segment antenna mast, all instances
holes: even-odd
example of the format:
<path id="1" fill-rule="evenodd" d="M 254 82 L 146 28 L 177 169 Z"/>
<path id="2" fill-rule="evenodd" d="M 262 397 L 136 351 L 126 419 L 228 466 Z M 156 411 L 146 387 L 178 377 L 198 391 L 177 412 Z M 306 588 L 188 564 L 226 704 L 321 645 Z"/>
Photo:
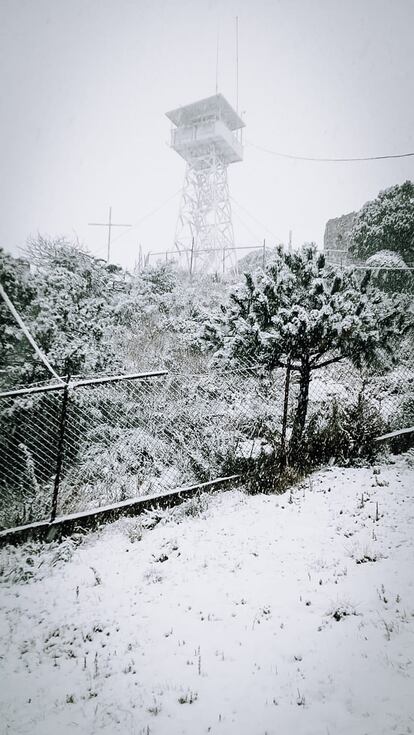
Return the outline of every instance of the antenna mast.
<path id="1" fill-rule="evenodd" d="M 236 111 L 238 114 L 239 106 L 239 56 L 238 41 L 239 43 L 238 34 L 238 16 L 236 16 Z"/>
<path id="2" fill-rule="evenodd" d="M 216 96 L 218 93 L 218 76 L 219 56 L 219 24 L 217 27 L 217 34 L 216 55 L 216 70 L 215 91 Z"/>

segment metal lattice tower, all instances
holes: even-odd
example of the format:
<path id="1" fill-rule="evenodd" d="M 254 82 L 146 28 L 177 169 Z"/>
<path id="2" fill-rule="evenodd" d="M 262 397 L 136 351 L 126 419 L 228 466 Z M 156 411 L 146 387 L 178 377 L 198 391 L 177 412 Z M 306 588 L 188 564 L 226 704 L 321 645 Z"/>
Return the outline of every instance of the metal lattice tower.
<path id="1" fill-rule="evenodd" d="M 178 252 L 184 254 L 191 270 L 222 271 L 235 265 L 234 237 L 227 171 L 229 163 L 243 161 L 243 147 L 237 132 L 244 128 L 244 122 L 221 94 L 216 95 L 166 113 L 168 117 L 175 126 L 171 132 L 171 147 L 184 158 L 187 163 L 182 196 L 175 238 L 175 246 Z"/>

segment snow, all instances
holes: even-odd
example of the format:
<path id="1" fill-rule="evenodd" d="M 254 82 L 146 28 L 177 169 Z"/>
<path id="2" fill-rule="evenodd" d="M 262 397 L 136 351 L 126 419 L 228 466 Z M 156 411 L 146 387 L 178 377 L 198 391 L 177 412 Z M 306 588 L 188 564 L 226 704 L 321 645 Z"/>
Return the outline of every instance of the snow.
<path id="1" fill-rule="evenodd" d="M 2 550 L 0 558 L 1 588 L 0 711 L 4 733 L 39 735 L 83 733 L 162 735 L 209 733 L 247 735 L 294 733 L 300 735 L 377 735 L 414 732 L 413 685 L 414 671 L 413 454 L 376 467 L 332 468 L 317 472 L 283 495 L 249 495 L 234 490 L 190 500 L 169 511 L 160 511 L 161 522 L 149 529 L 155 515 L 118 521 L 95 533 L 44 546 L 37 543 Z"/>

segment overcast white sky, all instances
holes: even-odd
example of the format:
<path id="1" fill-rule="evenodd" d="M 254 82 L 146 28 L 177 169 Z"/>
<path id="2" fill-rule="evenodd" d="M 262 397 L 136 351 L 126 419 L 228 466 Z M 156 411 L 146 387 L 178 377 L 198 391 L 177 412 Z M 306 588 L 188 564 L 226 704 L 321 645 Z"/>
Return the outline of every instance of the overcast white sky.
<path id="1" fill-rule="evenodd" d="M 15 253 L 31 233 L 75 235 L 96 254 L 105 255 L 105 230 L 87 227 L 89 221 L 104 221 L 112 204 L 114 221 L 134 224 L 181 189 L 185 163 L 168 145 L 170 123 L 163 113 L 168 110 L 214 93 L 217 27 L 220 39 L 219 90 L 235 105 L 235 15 L 239 16 L 240 110 L 245 111 L 245 141 L 283 152 L 314 156 L 366 156 L 414 151 L 414 0 L 152 0 L 0 0 L 1 177 L 0 182 L 0 245 Z M 283 160 L 246 145 L 244 162 L 229 167 L 231 194 L 255 219 L 234 207 L 235 241 L 247 245 L 266 237 L 268 243 L 287 240 L 291 228 L 295 244 L 312 240 L 322 243 L 325 220 L 360 207 L 381 189 L 414 177 L 414 158 L 368 163 L 318 164 Z M 136 260 L 139 241 L 146 252 L 171 248 L 179 204 L 178 195 L 132 230 L 114 233 L 113 260 L 131 266 Z"/>

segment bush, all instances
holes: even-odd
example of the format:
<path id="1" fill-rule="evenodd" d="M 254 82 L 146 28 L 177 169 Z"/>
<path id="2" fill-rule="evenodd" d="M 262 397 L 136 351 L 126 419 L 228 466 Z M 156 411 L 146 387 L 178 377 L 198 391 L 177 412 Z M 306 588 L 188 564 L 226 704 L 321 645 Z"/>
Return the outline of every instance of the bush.
<path id="1" fill-rule="evenodd" d="M 348 464 L 361 460 L 373 462 L 382 450 L 381 446 L 373 440 L 387 429 L 378 410 L 361 392 L 355 404 L 341 405 L 336 399 L 330 404 L 326 404 L 316 413 L 312 415 L 305 430 L 302 455 L 298 458 L 298 465 L 306 469 L 316 465 L 327 463 L 333 460 L 339 463 Z"/>

